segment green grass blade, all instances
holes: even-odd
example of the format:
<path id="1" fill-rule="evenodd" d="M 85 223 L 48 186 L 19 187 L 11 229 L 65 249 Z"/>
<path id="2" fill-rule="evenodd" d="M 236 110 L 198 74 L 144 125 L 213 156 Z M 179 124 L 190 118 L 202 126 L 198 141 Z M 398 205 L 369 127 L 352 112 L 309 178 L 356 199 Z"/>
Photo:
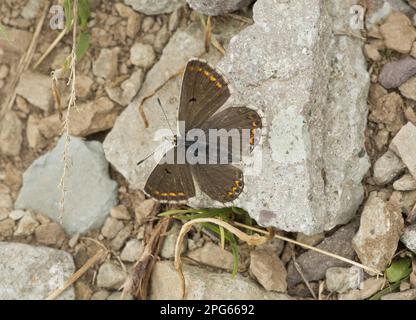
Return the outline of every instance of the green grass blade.
<path id="1" fill-rule="evenodd" d="M 76 48 L 76 52 L 77 60 L 79 60 L 84 56 L 90 45 L 90 37 L 89 33 L 85 32 L 82 32 L 78 38 L 77 46 Z"/>
<path id="2" fill-rule="evenodd" d="M 64 0 L 64 7 L 65 25 L 66 29 L 69 31 L 71 28 L 73 18 L 72 13 L 72 1 L 70 0 Z"/>
<path id="3" fill-rule="evenodd" d="M 89 17 L 90 19 L 90 7 L 89 0 L 79 0 L 78 7 L 78 17 L 79 15 L 80 25 L 81 29 L 85 30 L 87 28 Z"/>

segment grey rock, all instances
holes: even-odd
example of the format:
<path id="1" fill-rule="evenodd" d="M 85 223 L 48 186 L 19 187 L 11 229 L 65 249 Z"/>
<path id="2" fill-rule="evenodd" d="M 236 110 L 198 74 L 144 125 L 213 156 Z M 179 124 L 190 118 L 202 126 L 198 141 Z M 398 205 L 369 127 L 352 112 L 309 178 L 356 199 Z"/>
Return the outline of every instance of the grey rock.
<path id="1" fill-rule="evenodd" d="M 156 55 L 151 45 L 140 43 L 136 43 L 131 47 L 130 52 L 130 59 L 133 64 L 139 67 L 146 69 L 150 68 L 154 63 L 156 59 Z"/>
<path id="2" fill-rule="evenodd" d="M 405 13 L 409 17 L 413 16 L 415 12 L 414 9 L 409 6 L 405 1 L 399 0 L 372 0 L 370 4 L 370 10 L 367 10 L 366 15 L 365 24 L 366 22 L 366 28 L 369 30 L 381 23 L 389 16 L 392 12 L 397 11 Z"/>
<path id="3" fill-rule="evenodd" d="M 199 12 L 203 13 L 203 14 L 212 16 L 223 15 L 243 8 L 255 1 L 251 0 L 230 0 L 226 1 L 220 0 L 187 0 L 187 2 L 192 9 Z"/>
<path id="4" fill-rule="evenodd" d="M 165 23 L 157 33 L 153 44 L 155 51 L 159 53 L 161 52 L 168 41 L 170 36 L 170 33 L 168 29 L 168 25 L 166 24 Z"/>
<path id="5" fill-rule="evenodd" d="M 369 168 L 369 163 L 364 146 L 364 131 L 366 126 L 367 98 L 369 79 L 359 42 L 345 38 L 341 41 L 325 35 L 344 29 L 348 20 L 344 17 L 350 6 L 344 1 L 293 1 L 282 3 L 266 0 L 255 2 L 253 17 L 255 24 L 248 27 L 234 38 L 219 66 L 229 77 L 236 90 L 234 98 L 237 104 L 248 105 L 262 111 L 267 127 L 267 141 L 261 153 L 262 162 L 261 175 L 247 165 L 244 171 L 246 191 L 233 203 L 246 209 L 254 219 L 264 226 L 273 226 L 279 229 L 314 234 L 331 229 L 336 225 L 348 222 L 354 215 L 363 198 L 362 178 Z M 308 34 L 308 41 L 295 41 L 304 30 L 322 30 Z M 200 198 L 190 204 L 197 206 L 213 205 L 208 201 L 204 201 Z M 349 81 L 357 76 L 360 80 Z M 352 89 L 351 83 L 359 84 Z M 323 104 L 326 111 L 321 113 Z M 292 26 L 289 33 L 288 25 Z"/>
<path id="6" fill-rule="evenodd" d="M 13 235 L 15 224 L 14 220 L 7 218 L 0 221 L 0 237 L 9 237 Z"/>
<path id="7" fill-rule="evenodd" d="M 110 85 L 105 88 L 108 95 L 112 100 L 118 103 L 123 106 L 128 105 L 140 89 L 142 85 L 144 74 L 142 69 L 139 69 L 132 73 L 132 74 L 129 78 L 121 83 L 120 87 L 113 87 Z"/>
<path id="8" fill-rule="evenodd" d="M 375 294 L 377 292 L 381 290 L 385 284 L 385 279 L 381 277 L 377 277 L 379 278 L 370 278 L 364 281 L 361 285 L 359 289 L 354 289 L 345 293 L 341 294 L 338 295 L 338 299 L 341 300 L 363 300 L 368 298 Z"/>
<path id="9" fill-rule="evenodd" d="M 120 257 L 123 261 L 132 262 L 136 262 L 140 257 L 143 252 L 144 248 L 144 246 L 143 241 L 137 240 L 138 239 L 133 239 L 129 241 L 128 241 L 122 251 Z"/>
<path id="10" fill-rule="evenodd" d="M 93 85 L 94 81 L 89 77 L 85 75 L 81 74 L 76 76 L 76 91 L 77 97 L 82 98 L 87 98 L 91 93 L 91 86 Z"/>
<path id="11" fill-rule="evenodd" d="M 265 141 L 263 150 L 256 148 L 252 157 L 257 160 L 262 159 L 261 173 L 255 170 L 259 161 L 244 168 L 246 190 L 233 204 L 246 209 L 260 224 L 287 230 L 312 234 L 331 229 L 338 224 L 347 223 L 355 213 L 363 198 L 362 178 L 370 166 L 364 147 L 364 132 L 367 114 L 367 94 L 369 79 L 359 41 L 346 37 L 331 37 L 332 30 L 341 30 L 348 21 L 345 16 L 349 7 L 344 1 L 295 1 L 288 3 L 279 3 L 269 0 L 259 0 L 254 6 L 254 25 L 250 26 L 233 38 L 222 61 L 218 66 L 230 79 L 235 92 L 230 101 L 237 105 L 249 105 L 264 115 Z M 149 71 L 139 95 L 121 115 L 104 143 L 106 157 L 133 186 L 142 189 L 157 161 L 151 158 L 138 168 L 135 164 L 157 148 L 161 143 L 153 140 L 156 130 L 166 127 L 163 115 L 157 106 L 156 96 L 146 100 L 143 106 L 149 125 L 147 129 L 143 131 L 143 121 L 137 111 L 137 107 L 147 95 L 157 91 L 171 123 L 175 123 L 180 87 L 180 76 L 162 84 L 181 71 L 190 57 L 199 56 L 204 52 L 203 36 L 199 27 L 191 24 L 186 30 L 180 29 L 174 34 L 165 48 L 160 60 Z M 223 205 L 213 201 L 198 190 L 196 196 L 188 201 L 191 206 L 201 207 Z M 218 57 L 210 54 L 208 61 L 216 63 Z M 305 36 L 303 30 L 314 30 Z M 131 141 L 138 141 L 134 147 Z"/>
<path id="12" fill-rule="evenodd" d="M 111 289 L 119 289 L 126 279 L 126 275 L 124 271 L 110 262 L 107 262 L 100 266 L 97 277 L 97 286 L 99 287 Z"/>
<path id="13" fill-rule="evenodd" d="M 120 221 L 111 217 L 108 217 L 106 220 L 102 229 L 101 232 L 103 236 L 109 239 L 113 239 L 119 232 L 124 226 L 123 222 Z"/>
<path id="14" fill-rule="evenodd" d="M 416 300 L 416 289 L 411 289 L 400 292 L 396 292 L 388 294 L 385 295 L 381 297 L 381 300 Z"/>
<path id="15" fill-rule="evenodd" d="M 360 227 L 353 240 L 353 246 L 361 262 L 365 265 L 376 269 L 382 272 L 389 265 L 395 253 L 404 227 L 404 223 L 400 209 L 390 203 L 386 202 L 377 192 L 372 192 L 365 204 L 361 216 Z"/>
<path id="16" fill-rule="evenodd" d="M 211 242 L 207 242 L 203 247 L 195 249 L 187 254 L 190 258 L 199 262 L 206 265 L 231 271 L 233 268 L 233 261 L 234 261 L 232 253 Z"/>
<path id="17" fill-rule="evenodd" d="M 78 233 L 75 234 L 69 239 L 68 244 L 70 248 L 74 248 L 77 244 L 80 238 L 80 234 Z"/>
<path id="18" fill-rule="evenodd" d="M 20 219 L 18 223 L 17 228 L 14 234 L 16 236 L 27 236 L 32 234 L 39 225 L 39 223 L 35 218 L 32 213 L 28 212 L 26 212 L 24 216 Z"/>
<path id="19" fill-rule="evenodd" d="M 412 191 L 416 190 L 416 182 L 415 178 L 411 175 L 410 174 L 406 174 L 401 177 L 401 178 L 397 180 L 393 183 L 393 187 L 395 190 L 402 191 Z"/>
<path id="20" fill-rule="evenodd" d="M 96 292 L 91 296 L 91 300 L 106 300 L 110 294 L 107 290 L 100 290 Z"/>
<path id="21" fill-rule="evenodd" d="M 66 175 L 66 195 L 63 215 L 63 229 L 70 235 L 77 233 L 83 233 L 91 229 L 100 227 L 113 206 L 117 203 L 117 185 L 108 175 L 108 164 L 104 157 L 101 143 L 94 141 L 86 142 L 78 138 L 70 137 L 68 157 L 71 163 Z M 15 204 L 15 209 L 31 209 L 36 212 L 45 214 L 54 220 L 59 222 L 61 191 L 58 187 L 63 171 L 62 157 L 65 140 L 64 135 L 53 150 L 35 160 L 23 175 L 23 185 Z"/>
<path id="22" fill-rule="evenodd" d="M 0 221 L 2 221 L 8 218 L 9 216 L 7 212 L 7 211 L 0 210 Z"/>
<path id="23" fill-rule="evenodd" d="M 404 163 L 408 169 L 411 175 L 416 179 L 416 159 L 414 155 L 416 148 L 416 126 L 409 122 L 404 126 L 403 126 L 393 139 L 389 147 L 394 152 L 399 156 Z"/>
<path id="24" fill-rule="evenodd" d="M 31 72 L 27 71 L 28 72 L 23 73 L 19 81 L 18 85 L 16 89 L 16 93 L 24 98 L 33 105 L 45 111 L 50 111 L 52 106 L 53 98 L 51 82 L 50 78 L 48 76 L 38 73 Z"/>
<path id="25" fill-rule="evenodd" d="M 269 291 L 286 292 L 287 288 L 287 284 L 286 279 L 287 273 L 284 265 L 281 260 L 277 256 L 272 254 L 272 252 L 265 250 L 253 250 L 250 255 L 250 271 L 259 282 L 265 289 Z"/>
<path id="26" fill-rule="evenodd" d="M 416 253 L 416 223 L 405 228 L 404 232 L 400 239 L 401 241 L 407 248 L 415 253 Z"/>
<path id="27" fill-rule="evenodd" d="M 350 265 L 340 260 L 323 255 L 314 251 L 309 250 L 298 257 L 296 259 L 305 277 L 309 281 L 315 281 L 325 278 L 326 270 L 332 267 L 346 267 Z M 332 235 L 324 239 L 320 244 L 315 247 L 344 257 L 350 259 L 354 259 L 355 253 L 352 244 L 352 240 L 358 227 L 358 221 L 353 221 L 349 225 L 343 226 Z M 288 273 L 287 281 L 289 286 L 292 287 L 303 281 L 291 260 L 287 269 Z"/>
<path id="28" fill-rule="evenodd" d="M 379 185 L 385 185 L 391 182 L 396 178 L 403 172 L 406 167 L 402 160 L 393 152 L 389 150 L 379 158 L 375 163 L 373 169 L 373 174 L 374 182 Z"/>
<path id="29" fill-rule="evenodd" d="M 72 136 L 84 136 L 110 129 L 113 125 L 118 115 L 118 111 L 112 101 L 106 97 L 101 97 L 94 101 L 92 101 L 78 105 L 78 108 L 71 109 L 71 125 L 69 131 Z"/>
<path id="30" fill-rule="evenodd" d="M 0 122 L 0 153 L 5 155 L 12 156 L 17 156 L 20 152 L 23 139 L 22 132 L 23 126 L 21 121 L 13 111 L 10 111 L 5 114 L 3 119 Z"/>
<path id="31" fill-rule="evenodd" d="M 135 214 L 136 220 L 139 225 L 142 225 L 148 217 L 154 214 L 155 214 L 159 207 L 159 206 L 158 202 L 153 199 L 146 199 L 138 205 L 135 209 Z"/>
<path id="32" fill-rule="evenodd" d="M 175 249 L 176 243 L 181 227 L 178 223 L 174 223 L 168 232 L 164 240 L 162 248 L 160 252 L 161 257 L 165 258 L 166 259 L 170 259 L 174 258 L 175 253 Z M 182 252 L 181 253 L 185 252 L 186 250 L 187 241 L 184 241 L 183 244 Z"/>
<path id="33" fill-rule="evenodd" d="M 11 194 L 5 193 L 0 193 L 0 208 L 11 209 L 13 205 L 13 201 L 10 195 Z"/>
<path id="34" fill-rule="evenodd" d="M 268 292 L 263 289 L 253 281 L 240 275 L 234 277 L 228 273 L 216 273 L 203 269 L 188 265 L 184 265 L 184 274 L 186 283 L 187 295 L 184 299 L 195 300 L 228 300 L 232 299 L 245 300 L 260 300 L 264 299 L 277 300 L 289 300 L 292 298 L 285 294 Z M 181 289 L 179 276 L 171 261 L 161 261 L 156 263 L 154 270 L 151 277 L 151 286 L 150 299 L 155 300 L 162 300 L 181 299 Z"/>
<path id="35" fill-rule="evenodd" d="M 146 15 L 156 15 L 161 14 L 168 13 L 172 12 L 185 4 L 185 0 L 123 0 L 126 5 L 132 6 L 133 9 Z"/>
<path id="36" fill-rule="evenodd" d="M 112 208 L 110 213 L 113 218 L 120 220 L 130 220 L 131 218 L 131 217 L 126 206 L 122 205 L 118 205 L 118 206 Z"/>
<path id="37" fill-rule="evenodd" d="M 354 289 L 358 289 L 360 285 L 363 280 L 364 274 L 362 269 L 354 266 L 349 268 L 342 268 L 336 267 L 327 269 L 326 274 L 326 285 L 328 290 L 332 292 L 344 293 L 350 290 Z"/>
<path id="38" fill-rule="evenodd" d="M 412 77 L 404 83 L 399 87 L 400 93 L 407 98 L 416 101 L 416 77 Z"/>
<path id="39" fill-rule="evenodd" d="M 266 243 L 256 246 L 256 250 L 267 250 L 271 252 L 273 252 L 278 256 L 280 256 L 282 253 L 284 249 L 284 245 L 285 245 L 284 241 L 276 238 L 274 238 L 272 239 L 267 241 Z"/>
<path id="40" fill-rule="evenodd" d="M 41 2 L 36 0 L 29 0 L 23 8 L 21 14 L 22 17 L 26 19 L 31 19 L 35 18 L 41 6 Z"/>
<path id="41" fill-rule="evenodd" d="M 178 27 L 182 16 L 182 12 L 181 9 L 176 9 L 178 10 L 173 11 L 169 18 L 168 26 L 168 30 L 171 32 L 175 32 Z"/>
<path id="42" fill-rule="evenodd" d="M 0 242 L 0 300 L 43 300 L 50 294 L 57 289 L 62 287 L 64 283 L 75 271 L 75 266 L 71 255 L 63 251 L 40 246 L 33 246 L 24 244 Z M 75 294 L 72 286 L 59 295 L 58 299 L 71 300 L 75 300 Z"/>
<path id="43" fill-rule="evenodd" d="M 400 86 L 416 74 L 416 59 L 412 58 L 408 56 L 399 60 L 387 63 L 383 67 L 380 73 L 378 80 L 379 82 L 384 88 L 389 89 L 397 88 Z"/>
<path id="44" fill-rule="evenodd" d="M 131 224 L 129 224 L 124 227 L 124 228 L 120 230 L 115 238 L 111 241 L 110 245 L 112 249 L 116 251 L 120 250 L 128 238 L 129 238 L 133 228 Z"/>
<path id="45" fill-rule="evenodd" d="M 111 80 L 117 75 L 118 71 L 118 58 L 119 48 L 115 48 L 111 49 L 103 48 L 105 49 L 101 49 L 100 53 L 97 59 L 93 64 L 93 73 L 98 77 Z"/>

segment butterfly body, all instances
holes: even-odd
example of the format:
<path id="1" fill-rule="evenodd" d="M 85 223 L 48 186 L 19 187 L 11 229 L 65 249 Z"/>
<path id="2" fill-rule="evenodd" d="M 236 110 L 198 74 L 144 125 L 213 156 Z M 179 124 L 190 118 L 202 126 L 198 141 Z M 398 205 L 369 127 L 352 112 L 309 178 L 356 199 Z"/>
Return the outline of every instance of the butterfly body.
<path id="1" fill-rule="evenodd" d="M 202 60 L 192 59 L 188 63 L 185 69 L 182 86 L 178 116 L 179 127 L 183 127 L 183 132 L 175 136 L 173 146 L 165 155 L 163 160 L 152 171 L 146 183 L 144 190 L 148 195 L 157 199 L 162 202 L 175 202 L 188 200 L 196 195 L 194 179 L 197 183 L 200 190 L 214 200 L 224 203 L 233 201 L 240 195 L 244 188 L 243 172 L 234 161 L 235 157 L 240 160 L 245 142 L 252 149 L 256 143 L 256 134 L 262 127 L 261 119 L 257 112 L 246 107 L 230 107 L 218 112 L 230 96 L 229 86 L 221 74 Z M 214 135 L 218 133 L 235 134 L 230 138 L 226 136 L 223 141 Z M 232 138 L 237 136 L 238 143 Z"/>

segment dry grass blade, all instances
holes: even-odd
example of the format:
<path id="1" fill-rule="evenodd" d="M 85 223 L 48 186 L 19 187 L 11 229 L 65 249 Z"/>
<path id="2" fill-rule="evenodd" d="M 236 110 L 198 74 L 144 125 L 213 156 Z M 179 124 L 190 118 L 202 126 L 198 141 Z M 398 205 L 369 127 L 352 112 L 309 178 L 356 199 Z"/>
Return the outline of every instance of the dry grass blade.
<path id="1" fill-rule="evenodd" d="M 127 292 L 131 292 L 138 300 L 146 300 L 148 295 L 148 286 L 150 277 L 154 266 L 157 260 L 157 255 L 160 249 L 164 239 L 163 235 L 165 235 L 171 220 L 170 218 L 162 218 L 152 231 L 150 238 L 146 245 L 143 253 L 140 258 L 136 263 L 133 269 L 131 278 L 127 280 L 123 287 L 123 297 Z"/>
<path id="2" fill-rule="evenodd" d="M 185 236 L 190 230 L 194 224 L 205 223 L 210 223 L 215 224 L 227 230 L 245 242 L 250 245 L 259 245 L 264 243 L 267 241 L 267 237 L 260 236 L 256 234 L 254 235 L 248 235 L 237 228 L 226 222 L 215 218 L 199 218 L 189 221 L 183 225 L 178 236 L 175 248 L 175 256 L 174 261 L 175 267 L 180 276 L 181 282 L 182 294 L 182 298 L 185 298 L 186 294 L 186 285 L 182 267 L 181 254 L 181 250 Z"/>
<path id="3" fill-rule="evenodd" d="M 274 237 L 282 240 L 302 247 L 328 256 L 342 261 L 352 265 L 356 266 L 376 275 L 383 276 L 382 272 L 374 268 L 369 267 L 352 260 L 346 258 L 326 251 L 320 249 L 303 243 L 297 241 L 277 234 Z M 234 222 L 235 225 L 260 233 L 265 234 L 269 234 L 267 231 L 240 223 Z"/>
<path id="4" fill-rule="evenodd" d="M 52 300 L 56 299 L 60 295 L 69 287 L 73 284 L 86 272 L 99 260 L 107 254 L 104 250 L 100 250 L 92 257 L 77 271 L 67 280 L 64 283 L 62 287 L 56 290 L 49 295 L 46 299 L 47 300 Z"/>
<path id="5" fill-rule="evenodd" d="M 205 27 L 205 37 L 204 41 L 205 49 L 206 52 L 209 52 L 210 45 L 211 41 L 212 33 L 212 23 L 211 16 L 208 16 L 207 21 Z"/>
<path id="6" fill-rule="evenodd" d="M 62 120 L 63 116 L 62 110 L 61 97 L 60 91 L 58 85 L 58 80 L 55 73 L 52 73 L 52 90 L 53 96 L 55 103 L 55 109 L 58 110 L 59 115 L 59 119 Z"/>
<path id="7" fill-rule="evenodd" d="M 33 68 L 34 70 L 38 68 L 38 67 L 44 60 L 52 51 L 63 38 L 66 34 L 68 30 L 67 30 L 66 26 L 57 37 L 51 44 L 45 52 L 38 60 L 35 64 Z"/>
<path id="8" fill-rule="evenodd" d="M 300 266 L 296 260 L 294 251 L 293 253 L 292 251 L 292 258 L 295 268 L 301 277 L 303 281 L 307 287 L 311 294 L 314 299 L 316 300 L 317 298 L 315 293 L 310 285 L 309 281 L 308 281 L 304 275 Z"/>
<path id="9" fill-rule="evenodd" d="M 226 15 L 226 16 L 239 21 L 249 24 L 253 24 L 253 20 L 250 18 L 249 18 L 235 14 L 229 13 L 227 14 Z"/>

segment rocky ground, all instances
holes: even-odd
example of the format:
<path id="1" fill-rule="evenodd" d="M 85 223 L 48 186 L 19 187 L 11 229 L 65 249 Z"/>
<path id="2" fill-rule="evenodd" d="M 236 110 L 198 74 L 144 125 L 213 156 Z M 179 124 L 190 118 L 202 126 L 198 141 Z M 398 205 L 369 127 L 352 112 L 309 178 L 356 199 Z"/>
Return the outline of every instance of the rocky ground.
<path id="1" fill-rule="evenodd" d="M 198 0 L 174 1 L 110 1 L 90 0 L 91 16 L 87 26 L 91 36 L 91 47 L 77 65 L 76 82 L 77 108 L 71 110 L 70 141 L 68 151 L 69 165 L 63 200 L 60 184 L 64 163 L 65 136 L 62 131 L 66 111 L 57 109 L 56 91 L 60 92 L 62 109 L 67 105 L 70 91 L 62 78 L 54 89 L 50 74 L 64 65 L 72 47 L 71 34 L 64 36 L 40 64 L 35 65 L 61 31 L 49 28 L 50 13 L 44 21 L 28 68 L 19 74 L 19 65 L 34 37 L 43 9 L 40 1 L 29 0 L 7 1 L 0 3 L 1 23 L 5 30 L 0 33 L 0 243 L 0 299 L 44 299 L 62 285 L 75 271 L 85 268 L 83 275 L 58 299 L 120 299 L 125 288 L 124 300 L 138 298 L 137 291 L 128 290 L 135 263 L 146 255 L 146 246 L 151 242 L 158 222 L 157 214 L 170 208 L 145 197 L 140 188 L 141 172 L 136 171 L 136 162 L 146 151 L 148 138 L 138 115 L 138 105 L 149 95 L 162 88 L 158 94 L 145 101 L 144 106 L 150 125 L 156 127 L 164 121 L 159 111 L 149 111 L 158 95 L 168 110 L 173 110 L 177 104 L 181 77 L 177 75 L 191 56 L 203 57 L 214 64 L 218 63 L 244 88 L 244 76 L 260 77 L 265 102 L 276 100 L 272 86 L 265 87 L 281 75 L 265 79 L 253 72 L 239 76 L 227 69 L 244 49 L 242 39 L 259 29 L 262 21 L 275 21 L 273 15 L 267 16 L 268 0 L 258 0 L 254 7 L 247 1 L 230 1 L 232 7 L 226 8 L 211 0 L 212 7 L 203 7 Z M 364 197 L 350 195 L 359 207 L 347 219 L 318 217 L 316 225 L 295 225 L 299 220 L 282 219 L 287 231 L 275 230 L 279 234 L 382 271 L 389 267 L 393 259 L 413 258 L 413 273 L 400 280 L 393 293 L 388 292 L 381 299 L 416 299 L 416 159 L 416 2 L 411 0 L 367 1 L 358 2 L 366 10 L 364 30 L 343 33 L 338 36 L 354 42 L 351 62 L 359 61 L 356 74 L 347 68 L 343 78 L 355 92 L 368 94 L 368 109 L 352 106 L 350 132 L 344 133 L 364 137 L 361 124 L 368 120 L 365 131 L 365 148 L 372 166 L 363 178 Z M 238 276 L 232 277 L 233 256 L 229 248 L 223 249 L 211 234 L 195 228 L 187 237 L 183 251 L 189 299 L 366 299 L 394 284 L 341 260 L 275 239 L 256 247 L 239 242 L 240 263 Z M 173 266 L 174 250 L 181 224 L 172 220 L 167 231 L 161 234 L 164 240 L 152 273 L 147 297 L 151 299 L 179 299 L 181 295 L 179 278 Z M 346 190 L 356 190 L 368 165 L 346 162 Z M 217 15 L 212 20 L 212 39 L 209 53 L 205 47 L 205 30 L 199 12 Z M 276 56 L 275 51 L 264 48 L 250 51 L 253 56 Z M 360 70 L 362 51 L 367 61 L 366 70 Z M 359 72 L 368 73 L 370 81 L 368 93 L 366 81 Z M 328 152 L 328 160 L 339 164 L 343 159 L 333 158 Z M 16 95 L 10 107 L 8 101 L 15 88 Z M 322 87 L 337 89 L 336 85 L 321 83 Z M 172 111 L 169 116 L 172 123 L 176 113 Z M 96 258 L 101 249 L 106 255 Z M 285 63 L 280 69 L 290 70 Z M 229 42 L 237 34 L 240 39 Z M 285 129 L 297 129 L 289 125 Z"/>

